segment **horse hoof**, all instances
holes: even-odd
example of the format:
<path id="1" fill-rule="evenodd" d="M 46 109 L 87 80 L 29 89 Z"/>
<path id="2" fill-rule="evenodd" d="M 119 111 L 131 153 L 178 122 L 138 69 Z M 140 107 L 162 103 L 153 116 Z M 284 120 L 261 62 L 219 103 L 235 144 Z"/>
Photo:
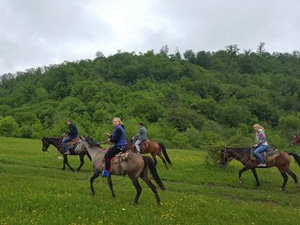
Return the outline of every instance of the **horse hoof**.
<path id="1" fill-rule="evenodd" d="M 62 168 L 62 170 L 65 170 L 65 168 Z"/>
<path id="2" fill-rule="evenodd" d="M 242 185 L 243 187 L 243 181 L 241 179 L 239 182 L 241 187 Z"/>
<path id="3" fill-rule="evenodd" d="M 74 173 L 79 173 L 79 171 L 77 170 L 75 170 Z"/>
<path id="4" fill-rule="evenodd" d="M 95 196 L 95 192 L 91 192 L 93 193 L 90 195 Z"/>
<path id="5" fill-rule="evenodd" d="M 285 188 L 280 188 L 281 191 L 285 191 Z"/>
<path id="6" fill-rule="evenodd" d="M 158 207 L 159 206 L 162 206 L 162 203 L 161 202 L 157 202 Z"/>

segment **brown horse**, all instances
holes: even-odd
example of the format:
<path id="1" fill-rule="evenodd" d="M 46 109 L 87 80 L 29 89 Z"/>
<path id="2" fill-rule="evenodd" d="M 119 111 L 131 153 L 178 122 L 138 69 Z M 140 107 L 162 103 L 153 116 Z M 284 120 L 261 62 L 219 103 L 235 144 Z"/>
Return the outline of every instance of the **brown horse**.
<path id="1" fill-rule="evenodd" d="M 300 144 L 300 134 L 298 134 L 294 135 L 294 136 L 291 143 L 292 144 L 297 145 L 295 144 Z"/>
<path id="2" fill-rule="evenodd" d="M 110 162 L 112 169 L 108 178 L 108 183 L 113 197 L 115 198 L 115 195 L 111 178 L 111 175 L 122 175 L 127 174 L 131 180 L 136 190 L 136 195 L 134 201 L 136 205 L 142 191 L 142 188 L 138 181 L 139 177 L 143 179 L 146 184 L 150 187 L 156 198 L 158 204 L 161 204 L 160 198 L 159 198 L 156 187 L 151 181 L 148 176 L 148 167 L 150 170 L 150 172 L 159 186 L 161 190 L 166 190 L 159 176 L 155 167 L 154 163 L 151 158 L 139 155 L 128 151 L 127 158 L 121 158 L 124 156 L 115 156 Z M 75 151 L 80 153 L 88 151 L 92 159 L 92 163 L 94 171 L 93 175 L 90 179 L 90 186 L 92 194 L 95 195 L 93 184 L 94 180 L 100 175 L 104 168 L 105 157 L 104 157 L 107 150 L 101 149 L 93 139 L 89 137 L 85 138 L 80 138 L 80 139 L 76 148 Z"/>
<path id="3" fill-rule="evenodd" d="M 150 140 L 146 140 L 140 144 L 140 149 L 142 154 L 145 154 L 150 153 L 156 166 L 157 162 L 156 155 L 158 155 L 168 170 L 168 167 L 166 161 L 171 165 L 172 165 L 172 163 L 168 155 L 165 147 L 163 143 L 158 142 Z M 134 145 L 136 139 L 131 139 L 133 140 L 127 140 L 127 145 L 129 150 L 136 153 L 137 152 Z"/>
<path id="4" fill-rule="evenodd" d="M 90 160 L 92 160 L 91 159 L 90 155 L 86 152 L 79 153 L 79 154 L 75 152 L 75 149 L 70 149 L 70 155 L 79 155 L 80 160 L 80 164 L 78 168 L 75 171 L 69 164 L 68 159 L 68 155 L 63 154 L 65 151 L 61 145 L 63 138 L 49 137 L 43 137 L 42 142 L 42 151 L 47 152 L 50 145 L 52 145 L 57 148 L 57 149 L 63 156 L 63 166 L 62 170 L 65 170 L 65 165 L 66 165 L 74 172 L 79 172 L 81 168 L 84 164 L 84 156 L 87 155 Z"/>
<path id="5" fill-rule="evenodd" d="M 287 153 L 279 150 L 279 155 L 274 159 L 267 163 L 267 167 L 257 167 L 259 161 L 251 159 L 251 148 L 223 148 L 220 153 L 220 163 L 225 166 L 231 159 L 235 159 L 241 162 L 244 166 L 239 172 L 239 177 L 240 185 L 243 185 L 243 181 L 241 176 L 243 172 L 249 170 L 250 168 L 256 180 L 256 186 L 260 185 L 256 171 L 256 168 L 268 168 L 276 166 L 280 172 L 282 176 L 284 181 L 281 190 L 285 190 L 285 188 L 288 178 L 287 174 L 289 174 L 294 180 L 297 188 L 300 188 L 298 184 L 297 176 L 291 171 L 290 166 L 290 159 L 289 155 L 292 155 L 300 167 L 300 156 L 295 153 Z"/>

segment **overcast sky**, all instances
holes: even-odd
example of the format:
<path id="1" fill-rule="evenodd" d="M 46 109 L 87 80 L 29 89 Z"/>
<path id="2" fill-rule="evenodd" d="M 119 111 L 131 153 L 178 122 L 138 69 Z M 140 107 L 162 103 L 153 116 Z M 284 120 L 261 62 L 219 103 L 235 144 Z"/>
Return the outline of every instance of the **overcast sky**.
<path id="1" fill-rule="evenodd" d="M 240 49 L 251 49 L 255 50 L 260 42 L 266 42 L 265 49 L 270 52 L 291 52 L 295 50 L 300 50 L 300 0 L 253 0 L 249 1 L 243 0 L 0 0 L 0 74 L 19 71 L 63 62 L 84 59 L 94 59 L 97 51 L 103 52 L 105 56 L 115 54 L 118 50 L 125 51 L 145 52 L 151 49 L 158 51 L 166 44 L 173 53 L 177 47 L 181 53 L 190 48 L 196 52 L 201 50 L 212 51 L 223 49 L 230 44 L 237 44 Z"/>

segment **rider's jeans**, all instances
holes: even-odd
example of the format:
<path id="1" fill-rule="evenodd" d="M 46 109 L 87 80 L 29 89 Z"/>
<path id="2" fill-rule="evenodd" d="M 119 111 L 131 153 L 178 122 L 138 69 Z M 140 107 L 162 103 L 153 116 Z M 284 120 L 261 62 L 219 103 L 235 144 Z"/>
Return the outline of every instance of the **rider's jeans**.
<path id="1" fill-rule="evenodd" d="M 262 145 L 258 147 L 254 152 L 254 153 L 258 159 L 260 163 L 262 163 L 263 165 L 264 161 L 260 153 L 267 149 L 269 146 L 267 145 Z"/>
<path id="2" fill-rule="evenodd" d="M 138 139 L 135 143 L 135 146 L 138 152 L 140 152 L 139 144 L 142 142 L 139 140 Z"/>
<path id="3" fill-rule="evenodd" d="M 67 143 L 73 140 L 73 138 L 69 137 L 68 137 L 63 141 L 62 145 L 63 143 L 63 147 L 67 153 L 69 150 L 69 149 L 67 145 Z"/>

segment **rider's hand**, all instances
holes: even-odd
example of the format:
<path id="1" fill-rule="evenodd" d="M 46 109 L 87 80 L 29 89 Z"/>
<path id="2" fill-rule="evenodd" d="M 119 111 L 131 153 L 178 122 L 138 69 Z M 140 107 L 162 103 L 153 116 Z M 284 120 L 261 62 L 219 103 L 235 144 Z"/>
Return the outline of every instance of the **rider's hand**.
<path id="1" fill-rule="evenodd" d="M 106 135 L 108 137 L 112 136 L 111 135 L 110 133 L 106 132 L 103 134 Z"/>
<path id="2" fill-rule="evenodd" d="M 106 142 L 110 142 L 110 138 L 106 140 L 108 141 Z"/>

